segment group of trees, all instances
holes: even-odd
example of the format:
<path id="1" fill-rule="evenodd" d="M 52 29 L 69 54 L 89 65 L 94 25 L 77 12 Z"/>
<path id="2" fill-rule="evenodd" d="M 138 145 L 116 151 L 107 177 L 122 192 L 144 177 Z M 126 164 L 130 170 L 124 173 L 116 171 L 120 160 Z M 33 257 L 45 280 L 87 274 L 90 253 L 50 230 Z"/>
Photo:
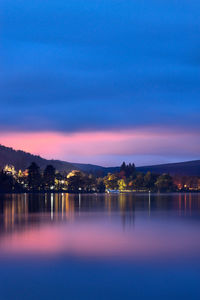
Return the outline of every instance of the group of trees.
<path id="1" fill-rule="evenodd" d="M 176 189 L 171 176 L 167 174 L 159 175 L 148 172 L 145 174 L 141 173 L 137 173 L 133 165 L 129 165 L 127 166 L 123 162 L 120 172 L 117 174 L 109 174 L 104 178 L 104 182 L 106 187 L 106 189 L 115 190 L 120 190 L 122 191 L 127 190 L 134 191 L 132 190 L 139 191 L 162 191 L 160 192 L 172 191 Z"/>
<path id="2" fill-rule="evenodd" d="M 19 192 L 27 190 L 34 191 L 45 190 L 49 190 L 54 188 L 56 175 L 54 167 L 50 165 L 46 167 L 43 173 L 43 175 L 40 169 L 36 163 L 33 163 L 29 166 L 28 171 L 28 176 L 13 176 L 12 174 L 8 174 L 2 170 L 0 173 L 0 192 L 8 192 L 15 191 Z"/>
<path id="3" fill-rule="evenodd" d="M 129 178 L 130 176 L 134 176 L 136 172 L 135 164 L 134 163 L 132 164 L 130 163 L 126 165 L 126 164 L 127 163 L 123 162 L 120 168 L 120 176 L 122 177 L 126 176 L 124 177 Z"/>
<path id="4" fill-rule="evenodd" d="M 32 163 L 28 169 L 27 186 L 28 190 L 32 191 L 36 191 L 38 190 L 42 191 L 55 190 L 66 190 L 72 192 L 90 192 L 94 191 L 99 192 L 105 192 L 105 187 L 103 183 L 103 179 L 94 177 L 93 175 L 87 174 L 77 170 L 72 171 L 66 176 L 56 172 L 55 168 L 51 165 L 48 165 L 42 173 L 40 169 L 35 163 Z"/>
<path id="5" fill-rule="evenodd" d="M 104 192 L 105 190 L 105 186 L 102 178 L 97 178 L 94 176 L 90 174 L 87 174 L 83 173 L 80 171 L 75 170 L 75 171 L 70 172 L 67 177 L 67 187 L 69 191 L 76 192 L 80 191 L 89 192 Z"/>
<path id="6" fill-rule="evenodd" d="M 42 190 L 40 189 L 47 190 L 54 189 L 55 184 L 56 172 L 55 168 L 51 165 L 49 165 L 47 166 L 42 174 L 40 169 L 38 165 L 37 164 L 33 162 L 29 167 L 28 170 L 28 179 L 27 177 L 28 188 L 31 190 Z"/>
<path id="7" fill-rule="evenodd" d="M 134 164 L 130 164 L 126 165 L 124 161 L 120 168 L 120 172 L 115 174 L 109 174 L 104 178 L 104 182 L 107 189 L 114 190 L 120 190 L 122 191 L 127 190 L 134 191 L 132 190 L 139 191 L 151 191 L 155 192 L 158 191 L 162 192 L 181 191 L 196 190 L 200 190 L 200 178 L 196 176 L 173 176 L 173 177 L 168 174 L 155 174 L 150 172 L 144 173 L 137 172 Z"/>
<path id="8" fill-rule="evenodd" d="M 2 171 L 0 173 L 0 191 L 3 192 L 17 191 L 21 191 L 22 190 L 21 186 L 13 177 L 8 175 Z"/>
<path id="9" fill-rule="evenodd" d="M 136 172 L 135 164 L 122 164 L 119 172 L 114 174 L 109 173 L 108 175 L 103 178 L 81 172 L 76 170 L 72 171 L 68 174 L 64 174 L 58 173 L 52 165 L 48 165 L 42 172 L 36 163 L 32 163 L 29 167 L 27 173 L 23 175 L 13 176 L 11 174 L 7 174 L 3 171 L 0 172 L 0 192 L 19 191 L 50 191 L 54 190 L 61 191 L 63 190 L 71 192 L 105 192 L 105 190 L 136 191 L 154 191 L 167 192 L 179 190 L 183 190 L 200 189 L 200 178 L 196 177 L 185 177 L 177 176 L 172 178 L 169 174 L 164 174 L 160 175 L 149 172 L 145 174 Z"/>

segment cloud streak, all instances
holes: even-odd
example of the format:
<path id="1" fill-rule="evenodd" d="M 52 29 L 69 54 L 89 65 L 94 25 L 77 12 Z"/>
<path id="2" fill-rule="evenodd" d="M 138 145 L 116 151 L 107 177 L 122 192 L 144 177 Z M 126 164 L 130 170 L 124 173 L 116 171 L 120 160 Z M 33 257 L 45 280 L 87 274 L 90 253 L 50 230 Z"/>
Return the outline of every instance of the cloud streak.
<path id="1" fill-rule="evenodd" d="M 53 158 L 64 159 L 62 160 L 96 163 L 100 162 L 106 165 L 120 164 L 122 159 L 135 161 L 137 165 L 140 164 L 142 159 L 147 162 L 147 157 L 157 157 L 157 163 L 161 157 L 167 157 L 169 161 L 174 157 L 179 157 L 179 159 L 198 158 L 200 150 L 200 134 L 197 132 L 195 133 L 179 131 L 166 131 L 166 129 L 145 128 L 138 130 L 114 131 L 80 132 L 72 133 L 47 132 L 21 133 L 15 133 L 9 132 L 1 134 L 1 142 L 16 149 L 21 149 L 35 154 L 39 154 L 49 159 Z"/>

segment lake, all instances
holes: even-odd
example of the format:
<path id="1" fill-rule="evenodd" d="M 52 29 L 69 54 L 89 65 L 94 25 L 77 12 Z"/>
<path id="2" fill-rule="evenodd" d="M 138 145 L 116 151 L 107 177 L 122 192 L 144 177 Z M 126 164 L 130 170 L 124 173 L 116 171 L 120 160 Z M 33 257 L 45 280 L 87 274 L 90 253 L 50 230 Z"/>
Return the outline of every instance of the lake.
<path id="1" fill-rule="evenodd" d="M 83 194 L 79 195 L 65 194 L 12 194 L 0 195 L 0 300 L 27 299 L 110 299 L 200 299 L 200 194 L 133 194 Z"/>

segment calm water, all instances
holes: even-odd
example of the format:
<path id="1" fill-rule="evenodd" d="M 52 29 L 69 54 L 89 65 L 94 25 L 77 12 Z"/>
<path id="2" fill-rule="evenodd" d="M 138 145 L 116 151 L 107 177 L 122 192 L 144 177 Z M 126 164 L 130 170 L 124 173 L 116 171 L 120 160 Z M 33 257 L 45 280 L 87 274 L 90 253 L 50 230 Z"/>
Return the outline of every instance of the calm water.
<path id="1" fill-rule="evenodd" d="M 179 194 L 161 195 L 135 194 L 105 195 L 71 195 L 67 194 L 37 195 L 11 195 L 0 195 L 0 299 L 29 299 L 140 299 L 200 299 L 200 194 Z"/>

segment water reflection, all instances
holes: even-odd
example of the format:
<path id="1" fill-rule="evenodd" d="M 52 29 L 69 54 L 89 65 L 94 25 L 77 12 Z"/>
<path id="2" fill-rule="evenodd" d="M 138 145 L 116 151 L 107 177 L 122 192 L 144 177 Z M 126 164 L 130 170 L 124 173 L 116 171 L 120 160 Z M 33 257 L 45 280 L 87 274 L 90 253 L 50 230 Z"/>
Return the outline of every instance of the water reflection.
<path id="1" fill-rule="evenodd" d="M 173 213 L 180 217 L 197 217 L 200 213 L 200 194 L 193 194 L 189 193 L 181 194 L 130 194 L 120 194 L 116 195 L 108 194 L 102 195 L 98 194 L 92 195 L 79 194 L 79 195 L 63 193 L 55 194 L 8 194 L 0 196 L 0 233 L 11 231 L 16 229 L 21 226 L 31 223 L 33 219 L 37 219 L 37 222 L 52 221 L 52 222 L 69 220 L 68 221 L 73 222 L 75 218 L 87 212 L 92 213 L 102 212 L 108 216 L 111 216 L 114 212 L 120 214 L 122 227 L 124 227 L 128 224 L 134 224 L 135 213 L 140 212 L 147 213 L 150 218 L 151 216 L 151 212 L 160 212 Z"/>
<path id="2" fill-rule="evenodd" d="M 17 195 L 11 194 L 1 196 L 0 203 L 0 244 L 1 256 L 5 253 L 16 255 L 20 253 L 27 254 L 62 254 L 84 256 L 90 257 L 95 256 L 103 257 L 108 256 L 117 256 L 133 258 L 142 258 L 147 257 L 177 255 L 178 252 L 195 255 L 200 252 L 199 232 L 200 202 L 199 194 L 175 194 L 167 195 L 151 194 L 87 195 L 83 194 L 75 195 L 64 193 L 62 194 L 21 194 Z"/>
<path id="3" fill-rule="evenodd" d="M 167 299 L 199 299 L 200 241 L 199 237 L 200 229 L 200 194 L 138 194 L 74 195 L 62 193 L 64 194 L 42 194 L 0 195 L 0 286 L 2 299 L 65 299 L 67 294 L 68 299 Z"/>

